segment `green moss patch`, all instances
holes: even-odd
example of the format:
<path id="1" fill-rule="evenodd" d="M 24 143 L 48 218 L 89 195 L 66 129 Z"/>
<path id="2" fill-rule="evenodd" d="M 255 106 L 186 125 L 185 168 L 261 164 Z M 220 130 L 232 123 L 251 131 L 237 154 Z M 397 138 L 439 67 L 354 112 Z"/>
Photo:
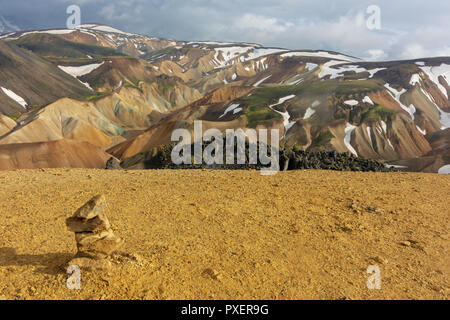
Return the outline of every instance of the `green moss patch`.
<path id="1" fill-rule="evenodd" d="M 387 107 L 381 105 L 377 105 L 373 107 L 371 107 L 362 112 L 361 117 L 361 122 L 375 122 L 379 120 L 387 121 L 391 120 L 394 115 L 397 114 L 395 110 L 388 109 Z"/>

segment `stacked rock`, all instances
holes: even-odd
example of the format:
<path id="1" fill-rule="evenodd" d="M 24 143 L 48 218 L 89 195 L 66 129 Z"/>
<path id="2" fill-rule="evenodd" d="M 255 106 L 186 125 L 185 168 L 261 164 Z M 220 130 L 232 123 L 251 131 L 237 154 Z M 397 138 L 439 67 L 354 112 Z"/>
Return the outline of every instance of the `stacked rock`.
<path id="1" fill-rule="evenodd" d="M 66 220 L 66 224 L 69 230 L 75 233 L 75 238 L 77 245 L 78 252 L 74 259 L 69 262 L 69 265 L 77 265 L 83 269 L 107 269 L 111 267 L 111 263 L 107 258 L 123 245 L 121 239 L 115 236 L 112 229 L 109 221 L 105 213 L 107 207 L 105 197 L 101 195 L 97 195 L 76 211 L 74 215 Z"/>

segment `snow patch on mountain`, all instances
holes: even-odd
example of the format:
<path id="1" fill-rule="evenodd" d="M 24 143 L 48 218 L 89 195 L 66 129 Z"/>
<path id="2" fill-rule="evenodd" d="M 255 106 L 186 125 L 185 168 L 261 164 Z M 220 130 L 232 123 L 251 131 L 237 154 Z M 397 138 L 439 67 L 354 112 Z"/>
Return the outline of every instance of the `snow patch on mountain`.
<path id="1" fill-rule="evenodd" d="M 436 103 L 432 96 L 425 91 L 421 88 L 421 92 L 427 97 L 430 102 L 434 104 L 434 105 L 437 109 L 440 115 L 441 130 L 446 130 L 444 129 L 450 128 L 450 112 L 446 112 L 441 109 Z"/>
<path id="2" fill-rule="evenodd" d="M 15 39 L 31 34 L 45 34 L 60 35 L 69 34 L 78 31 L 89 35 L 95 37 L 98 42 L 99 39 L 95 32 L 99 32 L 104 33 L 106 37 L 110 39 L 112 43 L 116 44 L 127 42 L 131 39 L 121 36 L 122 35 L 152 39 L 147 37 L 135 34 L 124 32 L 120 30 L 107 26 L 94 24 L 83 24 L 72 29 L 54 29 L 34 31 L 20 33 L 18 36 L 12 37 L 13 33 L 7 35 L 2 37 L 7 37 L 11 39 Z"/>
<path id="3" fill-rule="evenodd" d="M 75 78 L 90 90 L 93 91 L 92 87 L 87 82 L 83 82 L 77 78 L 90 73 L 105 63 L 103 61 L 102 63 L 85 65 L 83 66 L 58 66 L 61 70 L 67 73 Z"/>
<path id="4" fill-rule="evenodd" d="M 85 65 L 81 66 L 58 66 L 60 69 L 74 77 L 78 77 L 89 74 L 90 73 L 105 63 L 103 61 L 102 63 Z"/>
<path id="5" fill-rule="evenodd" d="M 328 75 L 332 76 L 329 78 L 332 79 L 339 77 L 340 71 L 337 69 L 332 68 L 332 67 L 337 65 L 344 64 L 345 62 L 337 60 L 332 60 L 327 62 L 321 66 L 321 70 L 318 76 L 321 79 Z"/>
<path id="6" fill-rule="evenodd" d="M 52 30 L 33 31 L 21 33 L 19 35 L 15 35 L 15 33 L 10 34 L 3 36 L 9 38 L 10 40 L 14 40 L 30 34 L 45 34 L 60 35 L 69 34 L 76 31 L 77 30 L 71 29 L 50 29 Z"/>
<path id="7" fill-rule="evenodd" d="M 217 68 L 221 68 L 227 66 L 230 61 L 245 53 L 246 53 L 251 49 L 248 47 L 239 47 L 233 46 L 235 47 L 229 47 L 215 48 L 215 55 L 213 61 L 217 66 Z"/>
<path id="8" fill-rule="evenodd" d="M 218 46 L 224 46 L 231 45 L 240 46 L 238 45 L 244 46 L 259 47 L 261 46 L 259 44 L 251 43 L 242 42 L 244 43 L 238 42 L 230 42 L 210 41 L 191 41 L 186 43 L 187 45 L 191 45 L 193 47 L 198 47 L 199 45 Z"/>
<path id="9" fill-rule="evenodd" d="M 409 108 L 408 106 L 408 111 L 413 121 L 415 118 L 415 114 L 417 110 L 416 109 L 414 105 L 412 104 L 410 104 Z"/>
<path id="10" fill-rule="evenodd" d="M 260 85 L 265 81 L 271 77 L 271 75 L 269 75 L 269 76 L 262 79 L 254 84 L 253 86 L 256 87 Z"/>
<path id="11" fill-rule="evenodd" d="M 2 91 L 10 98 L 19 104 L 25 109 L 26 109 L 28 105 L 26 101 L 21 97 L 15 93 L 11 90 L 7 89 L 3 87 L 1 87 Z"/>
<path id="12" fill-rule="evenodd" d="M 37 33 L 42 33 L 58 35 L 65 34 L 69 34 L 75 31 L 76 30 L 68 29 L 56 29 L 52 30 L 47 30 L 39 32 L 34 32 Z"/>
<path id="13" fill-rule="evenodd" d="M 114 90 L 115 91 L 119 90 L 123 85 L 123 80 L 120 80 L 119 84 L 118 84 Z"/>
<path id="14" fill-rule="evenodd" d="M 288 131 L 295 123 L 295 120 L 294 122 L 290 122 L 290 116 L 288 112 L 281 112 L 273 108 L 274 107 L 283 103 L 296 97 L 296 95 L 290 95 L 279 99 L 278 103 L 270 105 L 269 108 L 283 116 L 284 121 L 283 123 L 285 128 L 285 132 L 284 137 Z"/>
<path id="15" fill-rule="evenodd" d="M 292 52 L 286 53 L 281 55 L 281 57 L 285 58 L 290 57 L 315 57 L 324 58 L 335 59 L 343 61 L 347 61 L 351 62 L 362 61 L 359 59 L 351 57 L 341 54 L 337 54 L 329 52 L 323 51 L 316 52 L 294 51 Z"/>
<path id="16" fill-rule="evenodd" d="M 192 41 L 187 43 L 189 45 L 193 45 L 193 47 L 198 47 L 198 44 L 211 45 L 223 45 L 221 46 L 228 45 L 235 45 L 236 43 L 227 42 L 223 42 L 205 41 Z"/>
<path id="17" fill-rule="evenodd" d="M 361 67 L 357 65 L 346 65 L 341 67 L 335 68 L 330 68 L 344 63 L 342 63 L 329 61 L 322 67 L 322 70 L 319 76 L 321 78 L 330 75 L 330 79 L 334 79 L 339 77 L 343 77 L 346 72 L 353 72 L 357 74 L 359 73 L 368 72 L 369 74 L 369 79 L 373 78 L 374 75 L 379 71 L 386 69 L 387 68 L 379 68 L 371 69 L 369 70 L 363 67 Z"/>
<path id="18" fill-rule="evenodd" d="M 223 117 L 228 113 L 231 111 L 232 111 L 239 107 L 239 104 L 233 104 L 229 106 L 219 118 L 219 119 Z"/>
<path id="19" fill-rule="evenodd" d="M 390 140 L 391 139 L 387 139 L 387 141 L 390 147 L 394 150 L 395 150 L 395 149 L 392 144 Z"/>
<path id="20" fill-rule="evenodd" d="M 382 119 L 380 123 L 381 125 L 381 127 L 384 133 L 387 134 L 387 125 Z"/>
<path id="21" fill-rule="evenodd" d="M 420 84 L 420 75 L 418 74 L 413 74 L 410 81 L 410 85 L 415 86 L 413 85 Z"/>
<path id="22" fill-rule="evenodd" d="M 450 85 L 450 65 L 442 63 L 440 66 L 424 66 L 420 67 L 427 75 L 432 82 L 436 85 L 445 96 L 448 100 L 448 94 L 446 89 L 439 81 L 439 77 L 442 76 Z"/>
<path id="23" fill-rule="evenodd" d="M 426 130 L 422 130 L 417 124 L 416 126 L 417 130 L 423 135 L 425 136 L 427 134 Z"/>
<path id="24" fill-rule="evenodd" d="M 312 63 L 306 63 L 306 64 L 305 68 L 309 71 L 311 71 L 317 68 L 318 66 L 318 64 Z"/>
<path id="25" fill-rule="evenodd" d="M 307 109 L 303 118 L 304 119 L 306 120 L 307 119 L 311 118 L 316 112 L 317 111 L 311 108 L 309 106 L 308 109 Z"/>
<path id="26" fill-rule="evenodd" d="M 343 73 L 348 72 L 361 73 L 367 71 L 366 68 L 360 67 L 356 65 L 348 65 L 338 68 L 339 69 L 341 74 L 343 75 Z"/>
<path id="27" fill-rule="evenodd" d="M 127 35 L 135 35 L 135 34 L 124 32 L 115 28 L 108 26 L 104 25 L 90 24 L 82 24 L 76 28 L 79 29 L 84 29 L 82 28 L 109 33 L 113 33 Z"/>
<path id="28" fill-rule="evenodd" d="M 373 105 L 375 104 L 373 102 L 369 96 L 365 96 L 362 101 L 362 102 L 367 103 Z"/>
<path id="29" fill-rule="evenodd" d="M 413 121 L 415 117 L 414 115 L 416 111 L 416 108 L 412 104 L 408 107 L 403 104 L 400 100 L 401 96 L 407 91 L 406 89 L 402 89 L 401 91 L 396 90 L 395 88 L 391 87 L 389 83 L 386 83 L 385 86 L 392 97 L 393 97 L 403 110 L 405 110 L 410 116 Z"/>
<path id="30" fill-rule="evenodd" d="M 371 127 L 367 126 L 366 129 L 369 139 L 371 147 L 372 145 L 373 147 L 373 143 L 372 136 Z"/>
<path id="31" fill-rule="evenodd" d="M 372 69 L 366 71 L 369 72 L 369 79 L 372 78 L 373 78 L 373 77 L 377 72 L 388 69 L 386 68 L 376 68 Z"/>
<path id="32" fill-rule="evenodd" d="M 239 57 L 241 62 L 258 59 L 264 56 L 287 51 L 289 51 L 285 49 L 265 48 L 259 48 L 251 46 L 233 46 L 229 47 L 224 47 L 214 48 L 215 52 L 214 56 L 213 61 L 216 65 L 216 68 L 222 68 L 234 62 L 234 58 L 235 59 Z M 257 62 L 258 64 L 262 62 L 263 69 L 268 68 L 264 66 L 264 60 L 262 60 Z"/>
<path id="33" fill-rule="evenodd" d="M 450 112 L 445 112 L 441 109 L 438 106 L 438 109 L 440 113 L 440 120 L 442 127 L 441 129 L 444 130 L 448 128 L 450 128 Z"/>
<path id="34" fill-rule="evenodd" d="M 344 102 L 346 104 L 353 107 L 354 106 L 358 105 L 360 103 L 356 100 L 352 99 L 353 100 L 348 100 Z"/>
<path id="35" fill-rule="evenodd" d="M 247 60 L 250 60 L 257 59 L 257 58 L 265 56 L 279 53 L 289 51 L 285 49 L 269 48 L 255 48 L 254 47 L 253 52 L 250 53 L 249 56 Z"/>
<path id="36" fill-rule="evenodd" d="M 285 102 L 294 98 L 296 96 L 294 95 L 290 95 L 285 97 L 279 99 L 279 100 L 278 104 L 275 105 L 277 105 L 281 104 Z M 274 104 L 273 106 L 275 106 Z"/>
<path id="37" fill-rule="evenodd" d="M 303 77 L 302 79 L 300 75 L 297 76 L 298 77 L 300 76 L 300 78 L 295 80 L 288 83 L 288 85 L 296 85 L 304 81 Z"/>
<path id="38" fill-rule="evenodd" d="M 348 123 L 347 124 L 345 130 L 344 144 L 345 144 L 347 148 L 353 155 L 358 156 L 357 152 L 356 151 L 351 144 L 351 136 L 354 131 L 357 127 Z"/>

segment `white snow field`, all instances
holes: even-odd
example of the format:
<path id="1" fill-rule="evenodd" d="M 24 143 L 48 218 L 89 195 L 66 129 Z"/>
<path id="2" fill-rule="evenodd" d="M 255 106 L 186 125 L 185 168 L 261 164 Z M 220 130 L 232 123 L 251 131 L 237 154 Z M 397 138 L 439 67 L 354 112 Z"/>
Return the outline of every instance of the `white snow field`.
<path id="1" fill-rule="evenodd" d="M 347 148 L 350 152 L 356 156 L 358 156 L 357 152 L 356 151 L 351 144 L 351 136 L 353 132 L 357 127 L 348 123 L 345 129 L 345 135 L 344 142 Z"/>
<path id="2" fill-rule="evenodd" d="M 25 109 L 26 109 L 28 105 L 26 101 L 21 97 L 15 93 L 11 90 L 7 89 L 3 87 L 1 87 L 2 91 L 10 98 L 19 104 Z"/>

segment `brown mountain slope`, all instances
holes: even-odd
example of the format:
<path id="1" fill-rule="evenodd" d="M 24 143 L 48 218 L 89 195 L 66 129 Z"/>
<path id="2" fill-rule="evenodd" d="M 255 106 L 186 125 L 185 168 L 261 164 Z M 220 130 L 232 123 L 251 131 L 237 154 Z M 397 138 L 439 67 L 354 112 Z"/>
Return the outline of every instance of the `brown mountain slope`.
<path id="1" fill-rule="evenodd" d="M 72 140 L 58 140 L 56 141 L 0 145 L 0 170 L 28 169 L 45 168 L 104 168 L 106 163 L 110 156 L 104 152 L 99 148 L 94 146 L 89 143 Z"/>
<path id="2" fill-rule="evenodd" d="M 17 125 L 15 121 L 7 116 L 0 114 L 0 137 L 8 133 L 9 132 Z"/>
<path id="3" fill-rule="evenodd" d="M 89 140 L 93 145 L 106 146 L 111 142 L 107 135 L 120 135 L 121 129 L 103 117 L 103 115 L 96 110 L 92 103 L 78 101 L 71 99 L 65 98 L 57 101 L 25 119 L 23 124 L 20 125 L 3 137 L 0 141 L 0 145 L 53 141 L 68 138 L 84 141 Z"/>
<path id="4" fill-rule="evenodd" d="M 89 142 L 97 146 L 108 147 L 118 142 L 127 131 L 144 130 L 161 118 L 161 113 L 179 106 L 183 106 L 201 97 L 197 91 L 177 82 L 170 82 L 171 91 L 164 88 L 166 80 L 157 78 L 154 82 L 148 83 L 141 80 L 138 85 L 124 85 L 111 92 L 100 93 L 97 99 L 95 96 L 87 101 L 81 101 L 67 98 L 58 100 L 43 108 L 22 116 L 19 124 L 14 130 L 3 128 L 0 137 L 0 144 L 9 144 L 39 142 L 51 141 L 66 138 Z"/>
<path id="5" fill-rule="evenodd" d="M 89 91 L 84 85 L 52 64 L 46 61 L 29 51 L 20 48 L 8 42 L 0 41 L 0 86 L 12 91 L 17 95 L 24 99 L 29 107 L 45 105 L 63 97 L 69 97 L 78 98 L 89 93 Z M 21 105 L 0 90 L 0 113 L 9 114 L 22 113 L 27 111 Z"/>

